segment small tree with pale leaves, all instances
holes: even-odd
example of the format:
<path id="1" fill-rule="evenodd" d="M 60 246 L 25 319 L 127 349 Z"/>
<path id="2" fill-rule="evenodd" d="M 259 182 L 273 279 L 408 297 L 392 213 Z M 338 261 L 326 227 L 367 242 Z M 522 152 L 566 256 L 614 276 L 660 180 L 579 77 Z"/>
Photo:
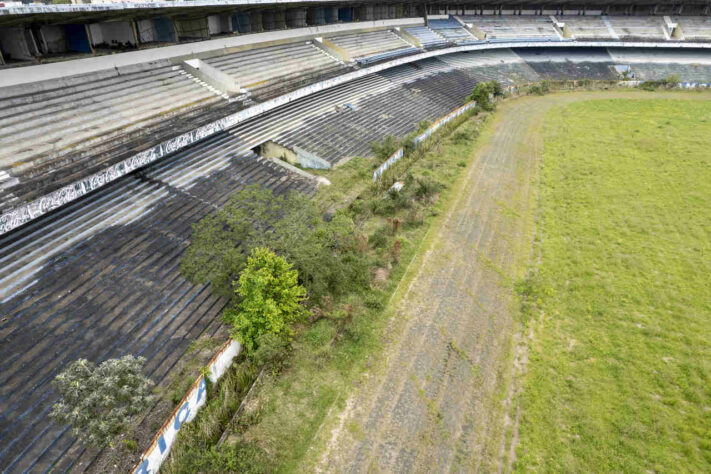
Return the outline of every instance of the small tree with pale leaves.
<path id="1" fill-rule="evenodd" d="M 101 448 L 109 445 L 116 436 L 124 430 L 132 417 L 145 411 L 149 406 L 152 398 L 151 393 L 152 382 L 142 374 L 141 370 L 146 360 L 142 357 L 128 355 L 118 359 L 109 359 L 97 366 L 85 359 L 78 359 L 66 367 L 64 371 L 55 377 L 53 384 L 61 396 L 60 400 L 53 405 L 50 417 L 58 423 L 71 425 L 73 434 L 83 441 L 95 447 Z"/>

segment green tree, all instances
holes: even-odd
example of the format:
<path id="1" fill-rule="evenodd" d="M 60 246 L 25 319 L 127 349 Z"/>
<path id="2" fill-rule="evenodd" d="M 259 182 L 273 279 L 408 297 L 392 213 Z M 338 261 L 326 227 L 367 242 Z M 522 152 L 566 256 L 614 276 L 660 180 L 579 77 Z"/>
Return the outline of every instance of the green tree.
<path id="1" fill-rule="evenodd" d="M 357 245 L 358 230 L 351 217 L 340 211 L 328 222 L 324 221 L 314 203 L 306 197 L 295 193 L 284 196 L 275 196 L 271 191 L 252 186 L 247 188 L 231 198 L 226 206 L 214 214 L 205 218 L 195 225 L 191 244 L 184 255 L 180 268 L 186 277 L 196 283 L 211 283 L 214 291 L 225 297 L 234 296 L 234 287 L 246 263 L 246 253 L 254 247 L 267 247 L 290 262 L 298 272 L 300 281 L 307 291 L 311 302 L 317 304 L 325 294 L 335 294 L 367 287 L 369 280 L 369 262 Z"/>
<path id="2" fill-rule="evenodd" d="M 500 83 L 492 80 L 492 81 L 477 83 L 475 87 L 467 98 L 467 101 L 475 101 L 479 107 L 488 111 L 493 110 L 494 106 L 490 99 L 494 97 L 503 95 L 503 89 Z"/>
<path id="3" fill-rule="evenodd" d="M 232 333 L 249 352 L 256 349 L 258 338 L 265 334 L 273 334 L 287 341 L 292 335 L 292 324 L 300 319 L 305 313 L 302 303 L 307 291 L 298 284 L 298 274 L 286 260 L 266 248 L 259 247 L 252 250 L 247 260 L 247 264 L 239 279 L 239 285 L 236 291 L 239 297 L 239 301 L 234 308 L 227 310 L 223 317 L 225 322 L 232 326 Z"/>
<path id="4" fill-rule="evenodd" d="M 233 285 L 245 265 L 248 251 L 255 247 L 265 246 L 274 249 L 284 246 L 284 240 L 308 231 L 309 228 L 315 226 L 320 219 L 315 208 L 306 197 L 293 192 L 285 196 L 276 196 L 270 190 L 251 185 L 231 197 L 228 203 L 220 210 L 204 218 L 193 226 L 192 242 L 186 251 L 181 262 L 181 271 L 185 277 L 196 283 L 210 283 L 214 292 L 228 298 L 234 291 Z M 285 218 L 278 226 L 278 232 L 274 227 Z"/>
<path id="5" fill-rule="evenodd" d="M 50 417 L 59 424 L 70 424 L 74 435 L 90 445 L 100 448 L 110 444 L 116 435 L 124 431 L 133 416 L 144 412 L 149 406 L 152 399 L 151 392 L 152 382 L 141 373 L 146 358 L 128 355 L 118 359 L 110 359 L 101 363 L 98 367 L 85 359 L 79 359 L 70 364 L 54 379 L 53 384 L 61 396 L 60 400 L 53 405 Z"/>

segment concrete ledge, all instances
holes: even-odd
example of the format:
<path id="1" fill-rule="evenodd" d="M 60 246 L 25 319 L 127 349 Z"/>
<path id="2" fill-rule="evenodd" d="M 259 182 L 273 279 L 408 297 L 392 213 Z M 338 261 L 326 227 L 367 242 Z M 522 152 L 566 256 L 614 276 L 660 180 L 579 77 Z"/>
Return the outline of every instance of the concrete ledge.
<path id="1" fill-rule="evenodd" d="M 489 43 L 451 47 L 407 56 L 355 71 L 305 87 L 238 112 L 156 145 L 102 171 L 26 204 L 16 207 L 0 216 L 0 234 L 6 233 L 29 222 L 135 170 L 207 137 L 298 99 L 389 68 L 433 57 L 460 52 L 532 47 L 569 48 L 573 47 L 634 48 L 653 48 L 665 50 L 676 49 L 700 49 L 711 50 L 711 43 L 690 43 L 599 41 L 584 42 L 580 41 L 536 41 L 532 42 L 511 42 Z"/>
<path id="2" fill-rule="evenodd" d="M 196 57 L 202 58 L 250 48 L 269 46 L 272 41 L 281 43 L 300 40 L 310 40 L 319 36 L 353 32 L 373 28 L 384 28 L 407 25 L 422 25 L 425 21 L 421 18 L 406 18 L 402 19 L 368 21 L 326 25 L 236 36 L 129 52 L 67 61 L 8 69 L 0 72 L 0 87 L 5 87 L 32 82 L 47 80 L 55 80 L 60 78 L 164 60 L 172 60 L 176 62 Z M 72 6 L 86 6 L 84 5 L 68 5 Z"/>
<path id="3" fill-rule="evenodd" d="M 350 62 L 351 60 L 350 56 L 344 49 L 328 40 L 327 38 L 319 37 L 314 39 L 313 44 L 318 48 L 322 50 L 328 54 L 337 58 L 341 61 L 346 62 Z"/>
<path id="4" fill-rule="evenodd" d="M 242 90 L 237 82 L 230 76 L 199 59 L 191 59 L 183 62 L 182 65 L 185 70 L 194 76 L 230 97 L 232 97 L 247 92 Z"/>

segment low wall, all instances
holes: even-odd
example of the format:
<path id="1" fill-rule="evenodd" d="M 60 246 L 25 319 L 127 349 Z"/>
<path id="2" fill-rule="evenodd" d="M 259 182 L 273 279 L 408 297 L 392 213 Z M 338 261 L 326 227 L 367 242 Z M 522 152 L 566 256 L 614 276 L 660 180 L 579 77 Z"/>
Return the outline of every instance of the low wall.
<path id="1" fill-rule="evenodd" d="M 456 109 L 452 112 L 434 123 L 424 132 L 413 139 L 415 146 L 417 146 L 432 135 L 437 130 L 442 126 L 468 110 L 477 105 L 474 101 Z M 379 177 L 391 166 L 402 158 L 405 153 L 401 147 L 373 172 L 373 181 L 376 182 Z"/>
<path id="2" fill-rule="evenodd" d="M 82 196 L 124 175 L 207 137 L 298 99 L 351 81 L 378 72 L 397 66 L 452 53 L 501 49 L 536 47 L 565 47 L 646 48 L 671 49 L 700 48 L 711 49 L 711 43 L 656 43 L 609 41 L 601 42 L 596 41 L 586 42 L 567 41 L 563 42 L 529 41 L 530 42 L 487 43 L 452 47 L 406 56 L 358 70 L 299 89 L 228 116 L 156 145 L 108 168 L 29 203 L 21 205 L 0 215 L 0 235 L 18 227 Z M 28 68 L 17 68 L 18 71 L 27 71 Z M 12 69 L 2 73 L 16 71 Z"/>
<path id="3" fill-rule="evenodd" d="M 154 437 L 150 445 L 144 452 L 132 472 L 138 474 L 157 473 L 162 463 L 167 457 L 172 446 L 182 425 L 193 420 L 201 406 L 205 405 L 207 398 L 207 384 L 202 374 L 193 384 L 171 415 Z M 228 340 L 208 363 L 210 381 L 214 383 L 223 375 L 230 366 L 235 357 L 240 353 L 240 344 L 234 340 Z"/>

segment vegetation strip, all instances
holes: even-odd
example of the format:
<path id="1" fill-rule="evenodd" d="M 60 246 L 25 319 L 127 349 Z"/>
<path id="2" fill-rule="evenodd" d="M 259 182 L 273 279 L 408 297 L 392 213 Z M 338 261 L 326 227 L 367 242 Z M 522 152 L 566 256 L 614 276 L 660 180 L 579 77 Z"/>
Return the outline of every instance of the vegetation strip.
<path id="1" fill-rule="evenodd" d="M 332 181 L 339 183 L 339 173 L 349 176 L 350 188 L 363 190 L 356 196 L 349 196 L 343 201 L 342 190 L 335 187 L 322 188 L 312 202 L 332 219 L 325 230 L 334 225 L 356 225 L 344 235 L 354 235 L 354 253 L 348 266 L 360 260 L 370 262 L 370 282 L 341 291 L 314 292 L 314 280 L 302 278 L 309 272 L 301 258 L 293 254 L 290 258 L 309 291 L 310 317 L 297 325 L 291 347 L 286 353 L 275 340 L 261 347 L 269 347 L 270 356 L 258 363 L 249 355 L 242 356 L 233 368 L 235 375 L 229 376 L 212 391 L 206 408 L 183 430 L 163 469 L 169 472 L 202 471 L 249 471 L 272 470 L 299 462 L 323 418 L 353 377 L 362 371 L 363 366 L 381 343 L 378 334 L 387 317 L 382 311 L 405 270 L 405 263 L 411 261 L 423 236 L 450 195 L 450 185 L 465 166 L 460 155 L 471 156 L 468 152 L 478 131 L 480 120 L 468 120 L 477 110 L 471 110 L 442 127 L 424 146 L 410 151 L 398 165 L 386 173 L 382 183 L 368 185 L 375 163 L 368 159 L 356 159 L 335 171 L 323 172 Z M 231 422 L 242 396 L 252 385 L 245 379 L 235 386 L 232 394 L 223 391 L 222 386 L 233 384 L 233 377 L 239 373 L 255 376 L 264 362 L 268 368 L 252 400 L 245 404 L 243 415 Z M 460 151 L 443 160 L 438 152 L 428 152 L 464 122 L 462 133 L 446 139 L 446 146 Z M 292 223 L 276 221 L 275 236 L 286 235 L 281 229 L 292 229 L 289 235 L 295 235 Z M 384 186 L 401 178 L 405 184 L 401 192 L 388 192 Z M 229 277 L 212 280 L 214 287 L 230 292 Z M 291 251 L 277 249 L 288 242 L 279 239 L 269 245 L 279 253 Z M 293 196 L 277 207 L 296 208 Z M 205 268 L 204 264 L 191 265 L 189 250 L 186 270 Z M 239 199 L 238 207 L 256 201 L 253 197 Z M 274 450 L 274 442 L 299 444 Z M 207 232 L 204 241 L 215 244 L 214 234 Z M 289 400 L 277 402 L 273 397 L 287 396 Z M 221 437 L 226 441 L 220 448 L 215 447 Z M 298 201 L 303 210 L 308 208 L 308 203 Z M 284 410 L 289 410 L 289 420 L 284 419 Z M 199 242 L 201 238 L 198 234 L 193 242 Z M 262 439 L 266 433 L 272 439 Z"/>

